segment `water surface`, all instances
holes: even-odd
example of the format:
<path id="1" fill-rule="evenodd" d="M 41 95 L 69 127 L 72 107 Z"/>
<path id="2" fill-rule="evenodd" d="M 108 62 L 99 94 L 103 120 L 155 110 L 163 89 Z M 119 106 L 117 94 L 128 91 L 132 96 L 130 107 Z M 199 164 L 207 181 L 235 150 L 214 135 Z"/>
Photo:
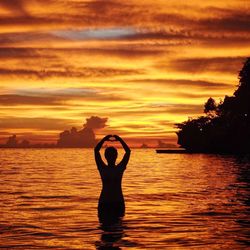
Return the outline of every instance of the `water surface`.
<path id="1" fill-rule="evenodd" d="M 247 249 L 250 243 L 249 238 L 250 213 L 249 206 L 250 186 L 249 173 L 250 165 L 247 158 L 237 158 L 232 156 L 173 154 L 156 154 L 154 150 L 144 149 L 133 150 L 129 164 L 123 178 L 123 191 L 126 202 L 126 215 L 120 223 L 110 226 L 100 225 L 97 216 L 97 204 L 101 187 L 101 181 L 94 161 L 92 149 L 1 149 L 0 154 L 0 176 L 1 180 L 0 199 L 1 208 L 0 217 L 0 248 L 7 249 L 134 249 Z"/>

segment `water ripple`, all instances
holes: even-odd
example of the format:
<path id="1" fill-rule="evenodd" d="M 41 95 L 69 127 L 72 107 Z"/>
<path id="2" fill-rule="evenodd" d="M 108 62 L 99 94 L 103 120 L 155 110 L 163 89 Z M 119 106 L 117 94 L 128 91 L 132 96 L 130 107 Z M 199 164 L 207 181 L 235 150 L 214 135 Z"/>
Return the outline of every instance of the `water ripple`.
<path id="1" fill-rule="evenodd" d="M 126 202 L 126 217 L 116 225 L 106 225 L 98 223 L 97 212 L 97 203 L 101 188 L 101 182 L 95 164 L 92 151 L 87 149 L 81 150 L 76 149 L 24 150 L 0 150 L 0 172 L 1 184 L 0 199 L 1 205 L 0 228 L 0 249 L 55 249 L 59 250 L 82 249 L 178 249 L 245 249 L 249 248 L 250 204 L 250 174 L 249 161 L 230 156 L 202 155 L 158 155 L 152 150 L 134 150 L 123 180 L 123 190 Z"/>

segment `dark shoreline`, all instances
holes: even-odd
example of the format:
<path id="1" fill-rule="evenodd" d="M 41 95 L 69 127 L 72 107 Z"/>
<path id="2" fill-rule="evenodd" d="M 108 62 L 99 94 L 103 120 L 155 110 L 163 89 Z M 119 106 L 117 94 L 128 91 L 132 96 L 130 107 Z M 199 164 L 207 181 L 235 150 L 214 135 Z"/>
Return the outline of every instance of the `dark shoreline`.
<path id="1" fill-rule="evenodd" d="M 246 155 L 250 155 L 250 152 L 225 152 L 207 151 L 194 151 L 183 149 L 156 149 L 156 153 L 159 154 L 205 154 L 222 155 L 235 155 L 239 156 L 241 155 L 245 156 Z"/>

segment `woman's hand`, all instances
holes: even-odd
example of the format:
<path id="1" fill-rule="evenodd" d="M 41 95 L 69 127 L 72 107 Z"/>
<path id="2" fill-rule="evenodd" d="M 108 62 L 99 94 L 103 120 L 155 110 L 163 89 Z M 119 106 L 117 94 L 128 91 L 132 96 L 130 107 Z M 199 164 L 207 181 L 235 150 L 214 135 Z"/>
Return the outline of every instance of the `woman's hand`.
<path id="1" fill-rule="evenodd" d="M 110 139 L 110 138 L 114 137 L 111 135 L 107 135 L 102 139 L 105 141 L 109 141 Z"/>
<path id="2" fill-rule="evenodd" d="M 113 137 L 114 137 L 116 141 L 120 141 L 122 139 L 117 135 L 113 135 Z"/>

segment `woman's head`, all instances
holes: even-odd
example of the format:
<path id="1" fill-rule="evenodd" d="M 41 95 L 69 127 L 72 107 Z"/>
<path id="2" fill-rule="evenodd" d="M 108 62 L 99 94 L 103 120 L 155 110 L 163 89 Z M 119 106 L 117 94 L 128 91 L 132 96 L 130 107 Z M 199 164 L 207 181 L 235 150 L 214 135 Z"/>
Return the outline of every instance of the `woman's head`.
<path id="1" fill-rule="evenodd" d="M 104 154 L 106 159 L 108 163 L 108 165 L 115 165 L 116 160 L 118 155 L 117 150 L 117 149 L 111 146 L 112 147 L 108 147 L 105 149 L 105 153 Z"/>

